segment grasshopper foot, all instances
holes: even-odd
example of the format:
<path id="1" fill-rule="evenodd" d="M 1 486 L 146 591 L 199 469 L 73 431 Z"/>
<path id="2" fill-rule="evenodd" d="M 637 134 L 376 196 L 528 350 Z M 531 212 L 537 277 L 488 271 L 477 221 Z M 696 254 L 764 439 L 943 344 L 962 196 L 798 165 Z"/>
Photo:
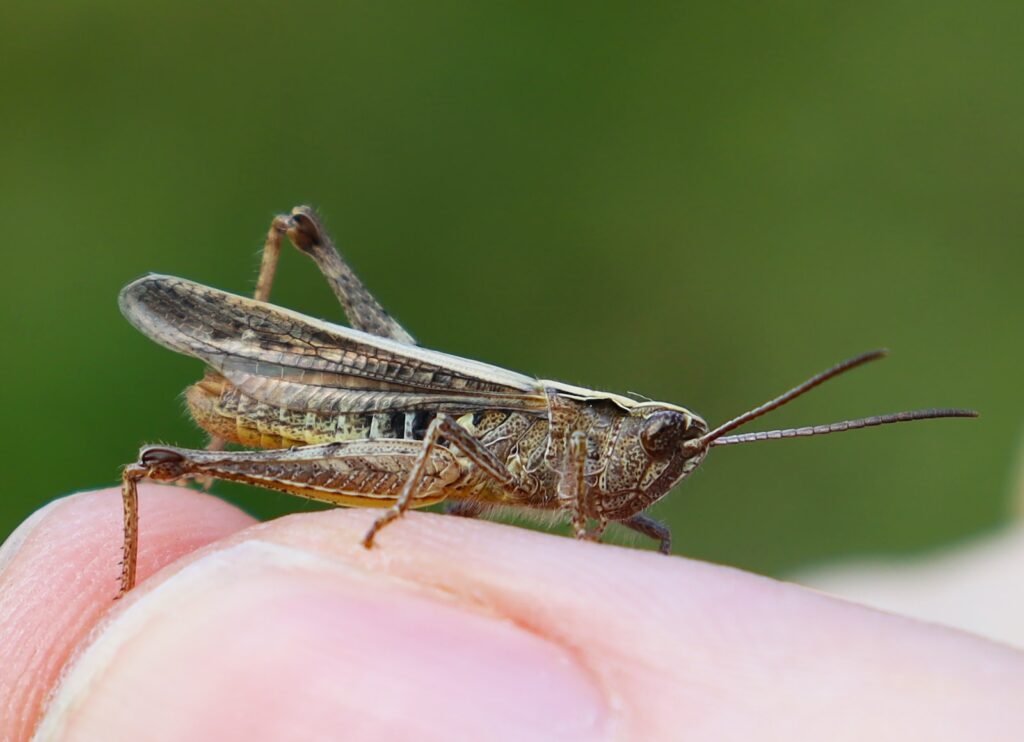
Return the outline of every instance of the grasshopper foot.
<path id="1" fill-rule="evenodd" d="M 403 511 L 397 507 L 389 508 L 389 509 L 377 518 L 368 530 L 362 540 L 363 547 L 371 550 L 376 535 L 383 527 L 400 517 Z"/>
<path id="2" fill-rule="evenodd" d="M 595 542 L 600 542 L 603 535 L 607 527 L 608 523 L 603 520 L 590 529 L 585 526 L 579 526 L 574 529 L 574 535 L 576 539 Z"/>

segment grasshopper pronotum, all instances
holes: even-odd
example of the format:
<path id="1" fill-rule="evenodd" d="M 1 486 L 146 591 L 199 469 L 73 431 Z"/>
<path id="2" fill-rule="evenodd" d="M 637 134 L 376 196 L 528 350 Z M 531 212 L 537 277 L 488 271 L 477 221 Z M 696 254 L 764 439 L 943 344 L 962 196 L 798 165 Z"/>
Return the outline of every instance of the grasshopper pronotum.
<path id="1" fill-rule="evenodd" d="M 732 435 L 726 434 L 842 373 L 885 354 L 879 350 L 845 361 L 766 403 L 710 430 L 704 419 L 682 407 L 536 379 L 490 365 L 418 347 L 412 337 L 386 313 L 344 262 L 310 207 L 298 207 L 272 221 L 253 300 L 173 277 L 150 274 L 124 287 L 119 299 L 122 312 L 138 329 L 165 347 L 203 360 L 209 366 L 205 377 L 185 392 L 191 415 L 213 438 L 207 451 L 148 445 L 123 472 L 124 532 L 121 594 L 134 586 L 138 533 L 137 482 L 144 478 L 162 481 L 202 478 L 235 480 L 335 504 L 386 507 L 363 538 L 368 549 L 381 528 L 409 509 L 448 500 L 461 515 L 475 515 L 498 506 L 567 514 L 576 537 L 598 540 L 611 521 L 658 540 L 663 554 L 670 551 L 670 530 L 644 513 L 701 463 L 712 446 L 830 433 L 909 420 L 977 415 L 967 410 L 933 408 L 801 428 Z M 283 237 L 316 262 L 343 307 L 354 330 L 325 322 L 267 303 Z M 224 441 L 265 450 L 223 451 Z"/>

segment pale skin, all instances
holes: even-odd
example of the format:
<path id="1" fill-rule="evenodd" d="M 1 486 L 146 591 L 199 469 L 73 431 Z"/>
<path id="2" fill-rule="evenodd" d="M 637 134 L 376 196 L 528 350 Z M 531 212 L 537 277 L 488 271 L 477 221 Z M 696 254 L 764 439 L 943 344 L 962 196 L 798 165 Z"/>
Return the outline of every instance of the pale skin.
<path id="1" fill-rule="evenodd" d="M 142 485 L 139 587 L 116 602 L 121 494 L 113 488 L 57 500 L 26 521 L 0 551 L 0 739 L 25 740 L 38 728 L 41 739 L 709 739 L 1017 740 L 1024 725 L 1024 655 L 974 636 L 870 610 L 798 587 L 729 568 L 463 518 L 412 512 L 388 528 L 373 551 L 359 543 L 375 514 L 361 509 L 299 514 L 261 525 L 217 498 L 169 486 Z"/>

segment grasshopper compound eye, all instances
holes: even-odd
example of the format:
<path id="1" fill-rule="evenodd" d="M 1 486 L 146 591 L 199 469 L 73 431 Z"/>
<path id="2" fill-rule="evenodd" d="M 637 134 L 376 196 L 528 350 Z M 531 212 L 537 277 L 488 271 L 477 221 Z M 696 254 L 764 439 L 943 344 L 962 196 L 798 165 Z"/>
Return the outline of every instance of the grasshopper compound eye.
<path id="1" fill-rule="evenodd" d="M 684 413 L 672 410 L 662 410 L 648 416 L 640 433 L 640 439 L 645 451 L 652 456 L 661 457 L 672 453 L 694 428 L 690 427 L 691 418 Z M 695 431 L 699 435 L 702 431 Z"/>

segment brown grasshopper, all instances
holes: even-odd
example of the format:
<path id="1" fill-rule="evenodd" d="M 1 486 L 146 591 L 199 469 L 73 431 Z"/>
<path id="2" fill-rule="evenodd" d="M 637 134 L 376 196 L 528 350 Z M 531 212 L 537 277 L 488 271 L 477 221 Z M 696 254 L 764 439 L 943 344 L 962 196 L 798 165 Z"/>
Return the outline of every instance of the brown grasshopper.
<path id="1" fill-rule="evenodd" d="M 382 308 L 342 259 L 310 207 L 298 207 L 271 222 L 254 300 L 178 278 L 151 274 L 126 286 L 118 297 L 122 312 L 135 327 L 165 347 L 203 360 L 208 367 L 205 377 L 185 392 L 191 415 L 213 438 L 207 451 L 148 445 L 123 472 L 124 534 L 121 593 L 134 586 L 138 535 L 137 482 L 144 478 L 160 481 L 213 478 L 239 481 L 335 504 L 387 508 L 367 532 L 362 543 L 369 549 L 378 531 L 408 509 L 450 500 L 462 516 L 505 507 L 567 515 L 577 538 L 598 540 L 611 521 L 660 541 L 660 552 L 670 552 L 670 529 L 643 513 L 704 461 L 710 447 L 772 439 L 825 434 L 909 420 L 977 415 L 957 408 L 920 410 L 801 428 L 732 435 L 725 434 L 799 396 L 827 380 L 885 354 L 874 351 L 839 364 L 774 399 L 711 430 L 701 417 L 682 407 L 536 379 L 490 365 L 423 348 Z M 267 303 L 284 236 L 317 264 L 343 307 L 353 329 L 341 327 Z M 226 441 L 262 450 L 220 451 Z"/>

